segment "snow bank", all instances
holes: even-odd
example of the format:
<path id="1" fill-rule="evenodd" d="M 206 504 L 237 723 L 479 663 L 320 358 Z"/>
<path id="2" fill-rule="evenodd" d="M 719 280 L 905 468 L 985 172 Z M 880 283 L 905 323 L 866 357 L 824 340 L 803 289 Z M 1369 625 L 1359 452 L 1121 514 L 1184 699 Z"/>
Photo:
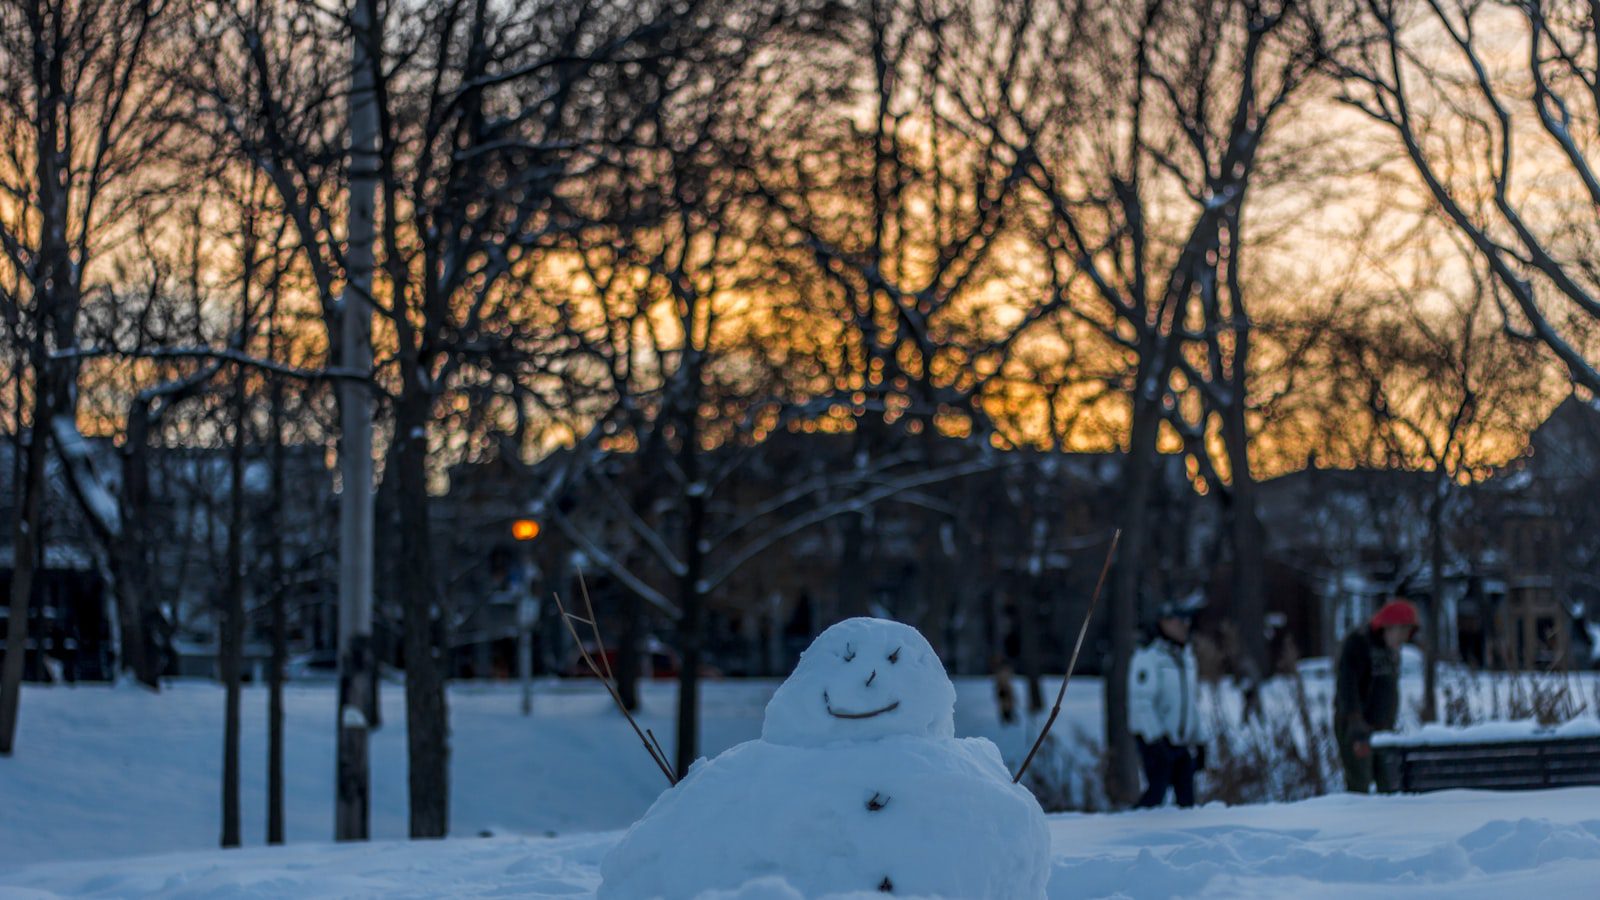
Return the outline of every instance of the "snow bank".
<path id="1" fill-rule="evenodd" d="M 221 750 L 225 692 L 215 682 L 169 681 L 159 695 L 137 687 L 24 685 L 16 755 L 0 763 L 0 873 L 23 863 L 208 850 L 215 847 L 220 831 Z M 451 832 L 458 838 L 482 833 L 536 835 L 617 830 L 639 819 L 667 786 L 600 684 L 592 679 L 537 680 L 532 716 L 520 715 L 520 688 L 512 683 L 453 682 L 449 689 L 452 747 Z M 332 839 L 336 687 L 331 683 L 295 683 L 286 690 L 286 827 L 289 842 L 323 842 Z M 386 683 L 381 693 L 384 725 L 371 735 L 373 837 L 382 841 L 407 835 L 404 690 Z M 761 735 L 763 712 L 778 685 L 775 680 L 710 680 L 702 686 L 701 744 L 710 755 Z M 244 843 L 259 847 L 265 840 L 267 691 L 253 683 L 243 689 L 241 806 Z M 990 737 L 1014 766 L 1030 744 L 1036 724 L 1000 725 L 989 678 L 957 679 L 956 733 Z M 675 743 L 675 683 L 651 680 L 642 684 L 640 720 L 669 748 Z M 1098 680 L 1082 675 L 1074 681 L 1058 726 L 1099 732 L 1101 692 Z M 27 810 L 27 816 L 7 816 L 6 810 Z"/>
<path id="2" fill-rule="evenodd" d="M 881 900 L 882 892 L 859 892 L 828 894 L 821 897 L 807 897 L 782 878 L 770 876 L 750 881 L 741 887 L 730 890 L 713 890 L 698 895 L 694 900 Z"/>
<path id="3" fill-rule="evenodd" d="M 221 755 L 226 692 L 212 682 L 177 681 L 155 694 L 139 687 L 24 685 L 15 756 L 0 761 L 0 872 L 25 862 L 199 851 L 216 847 L 220 833 Z M 642 815 L 667 784 L 598 683 L 589 679 L 538 682 L 533 716 L 521 716 L 518 686 L 451 685 L 451 826 L 453 835 L 570 833 L 621 829 Z M 337 690 L 331 683 L 286 688 L 285 805 L 287 839 L 292 843 L 332 840 Z M 404 690 L 387 683 L 382 687 L 383 725 L 370 736 L 372 779 L 372 834 L 375 839 L 402 839 L 408 834 Z M 241 823 L 247 847 L 265 843 L 268 692 L 257 684 L 243 690 L 241 753 Z M 759 735 L 761 712 L 775 684 L 709 684 L 701 734 L 705 746 L 718 750 Z M 675 699 L 671 683 L 643 684 L 641 721 L 672 747 Z"/>
<path id="4" fill-rule="evenodd" d="M 266 692 L 254 684 L 244 690 L 243 812 L 246 850 L 216 851 L 224 693 L 213 683 L 179 682 L 155 695 L 139 688 L 24 686 L 17 755 L 0 763 L 0 896 L 251 896 L 327 898 L 414 897 L 592 897 L 600 883 L 600 860 L 661 793 L 666 784 L 596 681 L 539 681 L 532 716 L 522 717 L 517 685 L 451 684 L 452 840 L 334 845 L 331 840 L 336 691 L 330 683 L 288 689 L 287 847 L 263 848 Z M 1293 804 L 1047 817 L 1054 853 L 1046 895 L 1053 900 L 1120 895 L 1133 898 L 1196 896 L 1327 898 L 1413 896 L 1501 899 L 1534 888 L 1562 897 L 1591 897 L 1600 881 L 1600 788 L 1508 793 L 1455 791 L 1386 797 L 1328 797 Z M 404 692 L 384 685 L 384 727 L 372 736 L 374 835 L 383 840 L 406 834 Z M 759 736 L 776 682 L 728 679 L 703 685 L 702 745 L 713 753 Z M 1015 767 L 1039 723 L 1000 726 L 988 678 L 957 678 L 956 733 L 995 739 Z M 1102 683 L 1089 675 L 1073 679 L 1056 732 L 1100 733 Z M 640 721 L 672 746 L 675 694 L 670 682 L 646 682 Z M 1408 711 L 1421 686 L 1413 680 L 1404 686 Z M 1230 722 L 1238 716 L 1236 695 L 1224 693 Z M 1315 703 L 1331 703 L 1326 686 L 1312 686 Z"/>
<path id="5" fill-rule="evenodd" d="M 1152 900 L 1186 897 L 1234 897 L 1346 900 L 1350 898 L 1432 898 L 1502 900 L 1536 891 L 1552 897 L 1591 897 L 1600 878 L 1600 788 L 1576 788 L 1513 794 L 1465 791 L 1396 796 L 1337 796 L 1289 804 L 1049 817 L 1054 856 L 1046 896 L 1052 900 L 1109 897 Z M 0 866 L 0 897 L 290 897 L 324 900 L 351 898 L 591 898 L 599 881 L 599 860 L 621 835 L 612 833 L 557 838 L 504 838 L 358 844 L 309 844 L 226 851 L 213 850 L 135 859 Z M 780 878 L 770 876 L 708 894 L 705 900 L 789 900 L 810 896 Z"/>
<path id="6" fill-rule="evenodd" d="M 1414 732 L 1404 733 L 1386 732 L 1374 734 L 1371 742 L 1373 746 L 1411 747 L 1514 742 L 1548 739 L 1600 738 L 1600 719 L 1589 718 L 1577 719 L 1555 726 L 1542 726 L 1532 718 L 1513 721 L 1486 722 L 1468 726 L 1427 725 Z"/>
<path id="7" fill-rule="evenodd" d="M 1390 797 L 1330 796 L 1289 804 L 1052 818 L 1056 857 L 1048 895 L 1055 900 L 1071 897 L 1173 898 L 1177 897 L 1332 898 L 1431 898 L 1503 900 L 1537 889 L 1553 896 L 1592 896 L 1600 877 L 1600 788 L 1516 793 L 1456 791 Z"/>

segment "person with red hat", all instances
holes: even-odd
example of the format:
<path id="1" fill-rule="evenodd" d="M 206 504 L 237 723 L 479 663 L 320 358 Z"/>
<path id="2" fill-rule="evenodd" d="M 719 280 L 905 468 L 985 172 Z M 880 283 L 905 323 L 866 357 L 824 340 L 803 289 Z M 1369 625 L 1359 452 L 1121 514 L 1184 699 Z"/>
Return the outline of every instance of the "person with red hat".
<path id="1" fill-rule="evenodd" d="M 1347 791 L 1358 793 L 1369 793 L 1373 780 L 1373 767 L 1370 739 L 1373 732 L 1394 729 L 1399 713 L 1400 647 L 1415 635 L 1419 621 L 1416 607 L 1408 601 L 1396 598 L 1383 605 L 1364 626 L 1356 629 L 1344 640 L 1338 661 L 1334 711 L 1334 730 L 1345 775 Z"/>

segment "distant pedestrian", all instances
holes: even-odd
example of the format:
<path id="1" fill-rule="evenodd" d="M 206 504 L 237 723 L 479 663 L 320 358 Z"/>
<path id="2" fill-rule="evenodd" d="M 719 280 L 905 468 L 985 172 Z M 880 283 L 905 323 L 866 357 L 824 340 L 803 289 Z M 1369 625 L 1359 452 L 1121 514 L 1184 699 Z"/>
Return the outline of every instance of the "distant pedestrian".
<path id="1" fill-rule="evenodd" d="M 1348 792 L 1369 793 L 1374 774 L 1370 740 L 1373 732 L 1393 730 L 1399 711 L 1400 647 L 1414 636 L 1419 620 L 1416 607 L 1405 600 L 1393 599 L 1378 610 L 1365 625 L 1352 632 L 1343 642 L 1337 665 L 1334 710 L 1334 729 Z"/>
<path id="2" fill-rule="evenodd" d="M 1128 722 L 1140 749 L 1147 786 L 1137 805 L 1145 808 L 1162 804 L 1170 787 L 1180 808 L 1194 806 L 1194 775 L 1205 766 L 1204 734 L 1198 707 L 1198 668 L 1189 639 L 1193 618 L 1202 602 L 1197 595 L 1187 600 L 1168 603 L 1160 607 L 1155 635 L 1135 653 L 1130 665 Z"/>

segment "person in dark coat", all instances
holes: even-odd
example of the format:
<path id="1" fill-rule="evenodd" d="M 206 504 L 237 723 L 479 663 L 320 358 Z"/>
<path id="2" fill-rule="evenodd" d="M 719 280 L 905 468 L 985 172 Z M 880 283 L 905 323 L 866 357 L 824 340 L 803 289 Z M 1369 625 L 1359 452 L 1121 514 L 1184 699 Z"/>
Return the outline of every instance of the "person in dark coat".
<path id="1" fill-rule="evenodd" d="M 1378 610 L 1366 625 L 1353 631 L 1343 642 L 1338 660 L 1334 709 L 1334 729 L 1348 792 L 1368 793 L 1373 783 L 1373 765 L 1370 741 L 1373 732 L 1394 729 L 1399 712 L 1400 647 L 1415 635 L 1419 621 L 1416 607 L 1404 600 L 1393 599 Z"/>

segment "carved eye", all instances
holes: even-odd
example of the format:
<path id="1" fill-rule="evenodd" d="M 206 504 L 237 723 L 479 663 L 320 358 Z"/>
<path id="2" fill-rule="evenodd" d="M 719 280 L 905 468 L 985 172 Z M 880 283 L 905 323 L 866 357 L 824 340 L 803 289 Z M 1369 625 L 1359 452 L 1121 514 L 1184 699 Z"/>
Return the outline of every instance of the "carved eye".
<path id="1" fill-rule="evenodd" d="M 902 648 L 898 648 L 888 656 L 888 661 L 892 664 L 897 663 L 900 653 Z"/>
<path id="2" fill-rule="evenodd" d="M 853 645 L 847 644 L 845 649 L 845 653 L 842 659 L 846 662 L 852 661 L 855 657 L 855 650 Z"/>

